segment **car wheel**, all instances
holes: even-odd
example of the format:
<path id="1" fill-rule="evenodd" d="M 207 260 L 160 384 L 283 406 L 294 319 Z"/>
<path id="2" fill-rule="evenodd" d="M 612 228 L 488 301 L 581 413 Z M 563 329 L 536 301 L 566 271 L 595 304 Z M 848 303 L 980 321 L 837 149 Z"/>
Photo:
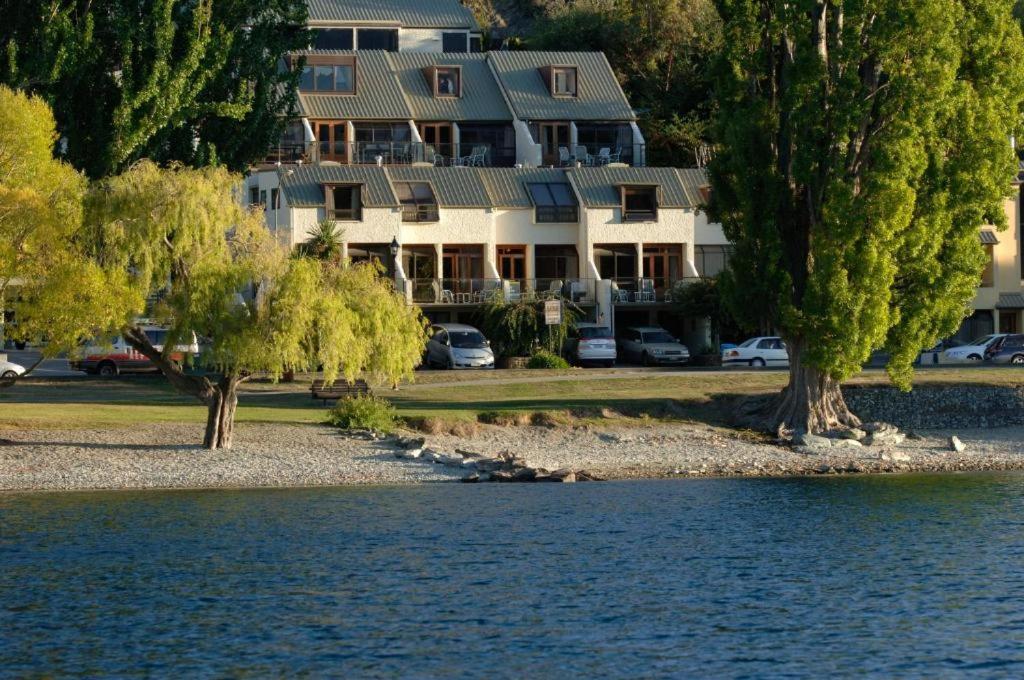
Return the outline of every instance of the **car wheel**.
<path id="1" fill-rule="evenodd" d="M 98 367 L 97 372 L 100 377 L 113 377 L 117 376 L 119 372 L 117 366 L 112 362 L 103 362 Z"/>
<path id="2" fill-rule="evenodd" d="M 1016 354 L 1011 359 L 1011 363 L 1019 365 L 1024 363 L 1024 355 L 1020 354 Z"/>
<path id="3" fill-rule="evenodd" d="M 750 366 L 756 368 L 762 368 L 766 366 L 765 360 L 761 358 L 755 358 L 750 361 Z"/>
<path id="4" fill-rule="evenodd" d="M 8 370 L 3 373 L 0 377 L 4 379 L 13 379 L 18 377 L 18 374 L 12 370 Z"/>
<path id="5" fill-rule="evenodd" d="M 641 356 L 641 361 L 643 366 L 649 367 L 653 365 L 650 356 L 644 351 Z"/>
<path id="6" fill-rule="evenodd" d="M 449 370 L 453 370 L 454 368 L 454 363 L 453 361 L 450 357 L 447 361 L 446 365 L 446 369 Z"/>
<path id="7" fill-rule="evenodd" d="M 972 354 L 966 358 L 970 361 L 978 361 L 978 362 L 982 361 L 982 357 L 980 355 L 976 354 Z"/>

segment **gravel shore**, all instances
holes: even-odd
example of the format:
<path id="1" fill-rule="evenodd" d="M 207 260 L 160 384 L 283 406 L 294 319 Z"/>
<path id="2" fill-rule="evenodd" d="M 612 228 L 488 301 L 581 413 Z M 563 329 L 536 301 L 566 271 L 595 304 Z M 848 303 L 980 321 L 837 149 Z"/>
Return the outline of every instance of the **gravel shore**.
<path id="1" fill-rule="evenodd" d="M 14 431 L 3 433 L 9 441 L 0 446 L 0 490 L 286 487 L 356 484 L 400 484 L 458 480 L 462 471 L 420 461 L 396 459 L 393 444 L 348 437 L 326 426 L 239 424 L 233 450 L 210 452 L 195 445 L 202 437 L 198 425 L 160 424 L 124 429 Z M 732 431 L 700 425 L 656 425 L 632 427 L 483 427 L 472 437 L 428 436 L 428 446 L 441 451 L 468 450 L 490 455 L 509 450 L 538 467 L 584 469 L 605 478 L 651 478 L 685 476 L 778 476 L 807 474 L 1024 469 L 1024 427 L 956 431 L 967 447 L 963 453 L 954 453 L 946 443 L 951 432 L 929 431 L 896 447 L 835 448 L 824 453 L 809 454 L 739 436 Z"/>

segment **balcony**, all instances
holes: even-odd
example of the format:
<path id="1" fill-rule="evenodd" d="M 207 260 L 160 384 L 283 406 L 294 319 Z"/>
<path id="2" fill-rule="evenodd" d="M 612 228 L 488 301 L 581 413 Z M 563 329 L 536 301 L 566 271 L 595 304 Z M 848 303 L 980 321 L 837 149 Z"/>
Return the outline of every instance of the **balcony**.
<path id="1" fill-rule="evenodd" d="M 426 164 L 443 167 L 514 167 L 516 160 L 516 147 L 498 147 L 487 144 L 429 144 L 421 142 L 386 142 L 325 142 L 304 144 L 291 142 L 282 142 L 268 152 L 264 162 L 270 164 L 333 162 L 345 165 L 401 165 Z"/>
<path id="2" fill-rule="evenodd" d="M 609 144 L 578 144 L 574 149 L 563 145 L 558 148 L 558 165 L 562 167 L 572 167 L 578 164 L 584 167 L 600 167 L 620 163 L 636 167 L 645 166 L 646 153 L 645 144 L 631 144 L 620 146 Z"/>
<path id="3" fill-rule="evenodd" d="M 691 283 L 701 280 L 697 278 L 683 278 L 656 277 L 652 278 L 617 278 L 611 279 L 611 294 L 612 302 L 617 305 L 642 305 L 672 302 L 672 292 L 677 286 Z"/>
<path id="4" fill-rule="evenodd" d="M 407 279 L 398 284 L 409 302 L 422 305 L 465 306 L 486 304 L 499 301 L 516 302 L 539 302 L 559 299 L 586 306 L 596 304 L 602 281 L 598 279 L 563 279 L 551 278 L 510 280 L 492 279 Z M 644 279 L 616 279 L 610 281 L 611 302 L 618 306 L 639 306 L 672 303 L 672 291 L 677 285 L 699 281 L 695 278 L 681 279 Z"/>

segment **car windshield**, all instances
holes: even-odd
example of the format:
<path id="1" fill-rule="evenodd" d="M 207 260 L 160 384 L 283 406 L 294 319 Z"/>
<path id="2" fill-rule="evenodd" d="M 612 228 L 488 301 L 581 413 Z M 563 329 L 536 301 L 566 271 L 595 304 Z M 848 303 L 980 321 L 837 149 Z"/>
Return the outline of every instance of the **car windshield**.
<path id="1" fill-rule="evenodd" d="M 746 341 L 742 342 L 739 346 L 740 347 L 749 347 L 755 344 L 759 339 L 757 338 L 751 338 Z"/>
<path id="2" fill-rule="evenodd" d="M 477 349 L 487 347 L 487 342 L 483 335 L 477 331 L 449 331 L 449 336 L 452 347 L 463 349 Z"/>
<path id="3" fill-rule="evenodd" d="M 997 337 L 993 335 L 987 335 L 977 338 L 969 343 L 970 346 L 983 346 L 987 345 Z"/>
<path id="4" fill-rule="evenodd" d="M 643 333 L 643 341 L 646 343 L 672 343 L 676 342 L 674 338 L 665 331 L 652 331 Z"/>
<path id="5" fill-rule="evenodd" d="M 597 338 L 609 338 L 613 336 L 609 328 L 602 327 L 580 327 L 578 329 L 579 337 L 584 339 Z"/>

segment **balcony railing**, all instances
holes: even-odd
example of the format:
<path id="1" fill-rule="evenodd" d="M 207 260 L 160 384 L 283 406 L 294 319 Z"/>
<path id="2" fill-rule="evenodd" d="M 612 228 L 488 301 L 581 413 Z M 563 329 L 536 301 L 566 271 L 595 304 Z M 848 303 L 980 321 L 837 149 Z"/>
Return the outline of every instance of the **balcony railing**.
<path id="1" fill-rule="evenodd" d="M 632 166 L 638 167 L 646 165 L 646 146 L 642 144 L 614 145 L 610 144 L 579 144 L 572 148 L 564 146 L 558 148 L 559 165 L 566 167 L 574 166 L 578 163 L 585 167 L 600 167 L 615 163 L 622 163 Z"/>
<path id="2" fill-rule="evenodd" d="M 426 164 L 449 167 L 463 166 L 468 167 L 511 167 L 516 163 L 515 147 L 496 147 L 486 144 L 432 144 L 411 141 L 395 142 L 377 142 L 322 143 L 314 145 L 317 160 L 359 165 L 399 165 Z"/>
<path id="3" fill-rule="evenodd" d="M 610 283 L 611 303 L 619 305 L 637 305 L 672 302 L 672 291 L 679 285 L 699 280 L 658 278 L 598 280 L 594 279 L 545 278 L 525 279 L 441 279 L 406 279 L 402 284 L 408 301 L 419 304 L 458 305 L 479 305 L 497 301 L 516 302 L 535 302 L 560 299 L 583 305 L 595 305 L 602 282 Z"/>

